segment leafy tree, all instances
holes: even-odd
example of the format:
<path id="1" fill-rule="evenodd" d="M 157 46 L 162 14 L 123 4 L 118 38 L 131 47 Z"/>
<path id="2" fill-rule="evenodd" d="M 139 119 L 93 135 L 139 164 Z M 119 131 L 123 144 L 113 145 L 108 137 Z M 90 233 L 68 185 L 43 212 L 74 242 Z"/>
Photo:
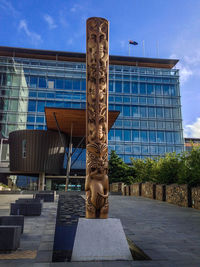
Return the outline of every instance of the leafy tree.
<path id="1" fill-rule="evenodd" d="M 180 170 L 181 165 L 180 156 L 173 152 L 174 153 L 169 153 L 165 154 L 165 157 L 162 157 L 157 160 L 157 166 L 156 177 L 155 182 L 162 184 L 168 184 L 177 183 L 178 181 L 178 174 Z"/>
<path id="2" fill-rule="evenodd" d="M 191 151 L 182 153 L 181 158 L 181 167 L 178 173 L 178 183 L 181 184 L 187 184 L 190 186 L 196 186 L 200 185 L 200 146 L 194 146 L 193 144 L 193 147 Z"/>
<path id="3" fill-rule="evenodd" d="M 135 171 L 136 177 L 135 181 L 139 182 L 154 181 L 156 176 L 156 169 L 157 161 L 154 159 L 149 158 L 141 159 L 137 159 L 131 158 L 132 166 Z"/>
<path id="4" fill-rule="evenodd" d="M 126 164 L 124 162 L 116 153 L 113 149 L 111 152 L 111 156 L 110 156 L 108 172 L 109 180 L 110 183 L 118 182 L 122 182 L 126 184 L 130 184 L 133 183 L 135 174 L 134 169 Z"/>

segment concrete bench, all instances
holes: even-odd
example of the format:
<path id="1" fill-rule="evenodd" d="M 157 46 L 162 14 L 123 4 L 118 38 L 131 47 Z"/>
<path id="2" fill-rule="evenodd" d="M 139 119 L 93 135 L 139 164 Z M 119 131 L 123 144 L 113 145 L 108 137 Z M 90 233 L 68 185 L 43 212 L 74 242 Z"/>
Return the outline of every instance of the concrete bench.
<path id="1" fill-rule="evenodd" d="M 0 216 L 0 226 L 21 226 L 21 233 L 23 233 L 24 225 L 24 216 L 22 215 L 11 215 L 9 216 Z"/>
<path id="2" fill-rule="evenodd" d="M 10 251 L 15 250 L 18 248 L 19 248 L 20 244 L 21 230 L 21 226 L 0 226 L 0 252 L 6 252 Z"/>
<path id="3" fill-rule="evenodd" d="M 16 215 L 33 216 L 40 216 L 41 214 L 42 207 L 42 203 L 40 202 L 36 203 L 11 203 L 10 208 L 10 215 Z"/>

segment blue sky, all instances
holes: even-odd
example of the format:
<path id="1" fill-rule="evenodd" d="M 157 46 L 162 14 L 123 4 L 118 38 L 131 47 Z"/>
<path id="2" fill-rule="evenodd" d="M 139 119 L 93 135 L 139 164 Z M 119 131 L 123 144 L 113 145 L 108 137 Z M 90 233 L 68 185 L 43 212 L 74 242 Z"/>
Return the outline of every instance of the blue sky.
<path id="1" fill-rule="evenodd" d="M 96 16 L 106 17 L 110 22 L 110 54 L 117 55 L 124 55 L 128 56 L 128 40 L 133 40 L 139 42 L 138 46 L 131 47 L 131 56 L 144 56 L 142 46 L 142 41 L 145 40 L 145 57 L 174 58 L 181 59 L 177 66 L 180 70 L 181 80 L 182 112 L 184 129 L 187 136 L 200 137 L 200 38 L 200 0 L 89 0 L 0 0 L 0 46 L 10 46 L 64 51 L 85 52 L 85 25 L 87 17 Z"/>

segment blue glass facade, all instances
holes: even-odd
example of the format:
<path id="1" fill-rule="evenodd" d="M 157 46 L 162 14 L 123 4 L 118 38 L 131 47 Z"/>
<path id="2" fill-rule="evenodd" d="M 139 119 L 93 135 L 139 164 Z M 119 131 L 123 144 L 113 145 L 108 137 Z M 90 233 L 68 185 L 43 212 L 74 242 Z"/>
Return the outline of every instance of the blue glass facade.
<path id="1" fill-rule="evenodd" d="M 122 65 L 110 65 L 109 76 L 109 110 L 120 110 L 120 114 L 109 134 L 109 151 L 114 150 L 128 163 L 130 162 L 130 157 L 142 158 L 162 155 L 167 152 L 180 152 L 184 150 L 180 97 L 179 80 L 179 71 L 174 69 L 142 67 Z M 1 99 L 2 103 L 1 112 L 1 132 L 7 137 L 10 131 L 18 129 L 46 129 L 44 107 L 52 107 L 84 109 L 86 106 L 86 64 L 81 62 L 53 61 L 49 60 L 1 57 L 0 62 L 1 92 Z M 78 166 L 84 166 L 83 162 L 85 158 L 84 151 L 79 160 Z M 18 119 L 15 118 L 17 113 Z"/>

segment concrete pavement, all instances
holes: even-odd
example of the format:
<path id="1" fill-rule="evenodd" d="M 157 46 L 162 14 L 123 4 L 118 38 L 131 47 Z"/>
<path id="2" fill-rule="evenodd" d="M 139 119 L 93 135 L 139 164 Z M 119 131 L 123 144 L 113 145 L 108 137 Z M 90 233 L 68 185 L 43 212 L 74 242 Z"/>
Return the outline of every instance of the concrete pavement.
<path id="1" fill-rule="evenodd" d="M 44 208 L 41 217 L 25 217 L 25 235 L 22 240 L 20 249 L 36 251 L 35 257 L 31 259 L 0 260 L 0 267 L 5 266 L 9 267 L 12 266 L 45 267 L 49 266 L 60 267 L 64 266 L 75 267 L 97 266 L 101 267 L 136 266 L 191 266 L 200 267 L 200 211 L 190 208 L 185 208 L 162 202 L 141 197 L 116 196 L 112 195 L 110 198 L 110 209 L 109 216 L 115 218 L 120 218 L 126 234 L 132 241 L 148 255 L 153 259 L 150 261 L 134 261 L 90 262 L 82 262 L 78 263 L 74 262 L 51 263 L 52 246 L 56 215 L 56 203 L 44 203 Z M 16 196 L 0 195 L 0 215 L 7 215 L 9 204 L 14 197 L 18 198 L 23 195 Z"/>

